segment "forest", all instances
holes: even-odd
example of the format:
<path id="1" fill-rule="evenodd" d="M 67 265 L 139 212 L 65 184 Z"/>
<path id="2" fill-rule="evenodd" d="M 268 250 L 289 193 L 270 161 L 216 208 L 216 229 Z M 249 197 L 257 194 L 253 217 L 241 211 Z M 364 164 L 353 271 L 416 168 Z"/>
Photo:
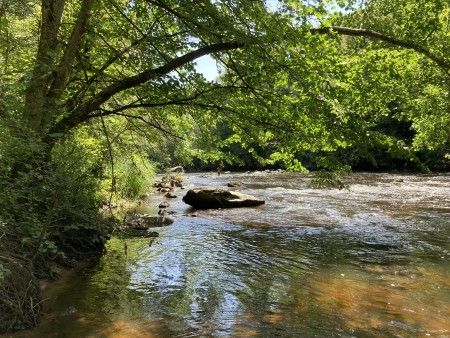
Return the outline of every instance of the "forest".
<path id="1" fill-rule="evenodd" d="M 450 170 L 450 0 L 197 0 L 0 0 L 0 207 L 0 332 L 36 326 L 40 311 L 39 279 L 56 277 L 52 269 L 55 264 L 69 267 L 90 256 L 101 254 L 112 230 L 111 220 L 99 211 L 102 206 L 118 199 L 135 200 L 150 189 L 154 175 L 179 164 L 190 171 L 214 170 L 221 160 L 231 171 L 268 168 L 292 171 L 342 172 L 352 170 L 376 171 L 443 172 Z M 206 56 L 217 64 L 218 76 L 209 81 L 195 63 Z"/>

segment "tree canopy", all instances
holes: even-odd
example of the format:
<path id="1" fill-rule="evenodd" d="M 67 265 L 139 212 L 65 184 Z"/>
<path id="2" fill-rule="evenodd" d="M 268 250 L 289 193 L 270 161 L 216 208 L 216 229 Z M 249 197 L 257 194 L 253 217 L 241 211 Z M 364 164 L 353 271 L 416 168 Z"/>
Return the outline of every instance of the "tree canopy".
<path id="1" fill-rule="evenodd" d="M 190 133 L 211 133 L 209 128 L 224 119 L 235 132 L 227 142 L 256 143 L 271 147 L 280 159 L 300 150 L 334 149 L 385 137 L 377 133 L 371 136 L 370 128 L 389 112 L 389 103 L 396 102 L 395 119 L 411 121 L 416 134 L 412 147 L 448 147 L 448 81 L 450 62 L 448 58 L 448 1 L 307 1 L 144 1 L 90 0 L 69 2 L 64 0 L 20 1 L 2 0 L 2 109 L 7 116 L 20 117 L 21 125 L 52 144 L 78 126 L 91 120 L 116 116 L 170 135 L 187 138 Z M 220 65 L 222 73 L 218 81 L 208 82 L 194 67 L 195 59 L 210 54 Z"/>

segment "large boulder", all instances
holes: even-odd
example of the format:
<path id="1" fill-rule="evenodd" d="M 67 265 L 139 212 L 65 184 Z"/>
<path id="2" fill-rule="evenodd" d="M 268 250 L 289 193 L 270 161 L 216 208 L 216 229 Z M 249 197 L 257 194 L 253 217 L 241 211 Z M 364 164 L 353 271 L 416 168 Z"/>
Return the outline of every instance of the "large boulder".
<path id="1" fill-rule="evenodd" d="M 265 201 L 250 195 L 243 194 L 235 191 L 230 191 L 222 189 L 206 187 L 190 189 L 183 198 L 183 202 L 190 205 L 196 209 L 211 209 L 224 208 L 247 207 L 257 206 L 265 203 Z"/>

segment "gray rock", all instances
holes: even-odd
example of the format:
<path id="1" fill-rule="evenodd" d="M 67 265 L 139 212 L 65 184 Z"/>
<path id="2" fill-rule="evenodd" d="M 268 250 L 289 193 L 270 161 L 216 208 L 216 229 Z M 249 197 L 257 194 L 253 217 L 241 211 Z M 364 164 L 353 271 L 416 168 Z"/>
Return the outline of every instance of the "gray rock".
<path id="1" fill-rule="evenodd" d="M 235 191 L 230 191 L 222 189 L 206 187 L 190 189 L 183 198 L 183 202 L 190 205 L 196 209 L 210 209 L 225 208 L 248 207 L 256 206 L 264 204 L 265 201 L 250 195 L 243 194 Z"/>
<path id="2" fill-rule="evenodd" d="M 181 166 L 175 166 L 177 167 L 170 168 L 169 172 L 170 171 L 172 173 L 176 172 L 177 173 L 184 173 L 184 168 Z"/>
<path id="3" fill-rule="evenodd" d="M 174 221 L 172 218 L 164 216 L 153 216 L 145 214 L 135 213 L 127 214 L 125 220 L 125 224 L 130 228 L 136 230 L 146 230 L 151 227 L 160 227 L 169 225 L 173 223 Z"/>
<path id="4" fill-rule="evenodd" d="M 240 181 L 232 181 L 228 183 L 227 186 L 230 187 L 237 187 L 242 185 L 243 183 Z"/>
<path id="5" fill-rule="evenodd" d="M 173 189 L 171 188 L 160 188 L 158 191 L 162 193 L 165 193 L 173 191 Z"/>
<path id="6" fill-rule="evenodd" d="M 139 196 L 139 199 L 142 201 L 144 201 L 148 199 L 149 195 L 148 193 L 144 194 L 143 194 Z"/>
<path id="7" fill-rule="evenodd" d="M 166 201 L 162 202 L 157 206 L 161 209 L 162 208 L 167 208 L 171 205 L 167 202 Z"/>

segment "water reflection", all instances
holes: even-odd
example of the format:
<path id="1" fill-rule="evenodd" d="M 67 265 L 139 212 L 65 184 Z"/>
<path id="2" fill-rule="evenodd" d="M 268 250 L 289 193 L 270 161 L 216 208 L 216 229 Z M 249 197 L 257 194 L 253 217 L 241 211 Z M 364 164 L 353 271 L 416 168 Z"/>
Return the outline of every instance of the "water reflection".
<path id="1" fill-rule="evenodd" d="M 30 336 L 63 337 L 229 337 L 318 337 L 450 336 L 450 218 L 448 201 L 450 197 L 450 176 L 419 177 L 403 175 L 401 183 L 396 175 L 378 174 L 354 174 L 348 178 L 351 184 L 351 191 L 315 190 L 309 188 L 310 176 L 290 174 L 258 174 L 237 176 L 189 176 L 189 182 L 196 185 L 225 186 L 228 180 L 243 180 L 246 184 L 243 192 L 265 198 L 268 202 L 262 207 L 246 209 L 203 211 L 195 217 L 183 216 L 188 208 L 179 201 L 171 201 L 171 208 L 177 212 L 178 217 L 173 226 L 157 229 L 161 236 L 150 247 L 147 240 L 128 240 L 128 256 L 124 255 L 123 240 L 114 239 L 109 243 L 108 254 L 94 267 L 85 269 L 73 286 L 61 293 L 41 327 Z M 153 210 L 158 200 L 150 201 L 149 210 Z"/>

